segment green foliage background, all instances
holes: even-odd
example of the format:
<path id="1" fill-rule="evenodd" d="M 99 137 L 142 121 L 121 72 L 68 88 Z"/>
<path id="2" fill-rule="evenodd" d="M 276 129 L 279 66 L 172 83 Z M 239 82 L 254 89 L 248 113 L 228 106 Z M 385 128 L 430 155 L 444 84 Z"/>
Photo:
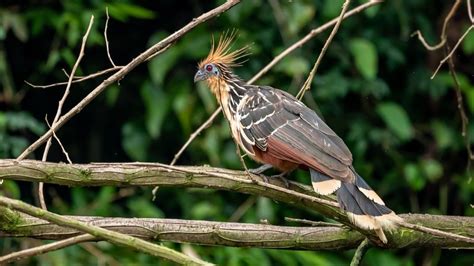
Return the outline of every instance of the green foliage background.
<path id="1" fill-rule="evenodd" d="M 413 212 L 471 216 L 474 186 L 466 172 L 467 158 L 452 80 L 445 65 L 433 81 L 429 78 L 443 55 L 442 51 L 431 53 L 426 51 L 411 33 L 420 28 L 431 44 L 437 42 L 442 21 L 453 1 L 393 0 L 365 11 L 343 22 L 305 99 L 306 104 L 319 112 L 333 129 L 344 139 L 353 152 L 355 168 L 382 196 L 391 208 L 400 213 Z M 196 28 L 176 43 L 165 53 L 138 68 L 111 87 L 57 133 L 75 163 L 98 162 L 144 161 L 168 163 L 188 137 L 218 106 L 204 84 L 192 84 L 197 61 L 208 53 L 211 38 L 228 29 L 239 29 L 236 47 L 252 43 L 252 52 L 244 66 L 234 70 L 248 80 L 281 51 L 311 30 L 339 14 L 342 0 L 296 1 L 247 0 L 226 13 Z M 92 13 L 96 18 L 78 74 L 85 75 L 110 67 L 103 37 L 106 5 L 111 15 L 108 33 L 112 57 L 117 64 L 125 64 L 145 49 L 181 27 L 193 18 L 224 1 L 146 1 L 134 0 L 112 1 L 37 1 L 2 1 L 0 8 L 0 75 L 1 79 L 0 158 L 13 158 L 45 131 L 45 113 L 51 121 L 64 88 L 32 89 L 23 80 L 38 84 L 48 84 L 66 80 L 61 69 L 71 70 L 78 52 L 82 36 Z M 46 185 L 46 199 L 50 209 L 61 214 L 200 219 L 219 221 L 259 222 L 263 218 L 274 224 L 286 224 L 284 216 L 312 219 L 325 219 L 315 213 L 293 208 L 267 199 L 234 193 L 201 189 L 159 188 L 156 201 L 151 201 L 151 188 L 72 188 Z M 317 252 L 192 246 L 202 258 L 221 265 L 345 265 L 350 261 L 353 251 Z M 237 169 L 241 168 L 226 122 L 222 116 L 187 149 L 179 164 L 194 165 L 206 164 Z M 66 261 L 76 264 L 155 264 L 155 258 L 106 243 L 95 245 L 104 255 L 99 259 L 81 247 L 76 246 L 24 261 L 19 264 L 61 265 Z M 286 58 L 257 82 L 296 93 L 306 77 L 329 33 L 325 32 Z M 472 265 L 474 255 L 460 251 L 443 251 L 435 249 L 387 250 L 371 249 L 364 260 L 364 265 Z M 474 34 L 470 33 L 454 57 L 468 114 L 474 113 Z M 30 183 L 6 181 L 0 187 L 0 193 L 34 203 L 34 187 Z M 70 108 L 100 83 L 100 79 L 74 85 L 64 108 Z M 453 45 L 469 24 L 463 5 L 449 27 L 449 42 Z M 41 243 L 33 240 L 0 239 L 0 254 Z M 49 161 L 66 161 L 57 144 L 53 144 Z M 246 201 L 253 203 L 242 217 L 233 217 L 235 211 Z M 307 173 L 297 172 L 291 178 L 308 183 Z M 280 6 L 280 13 L 271 8 L 272 2 Z M 41 159 L 42 149 L 31 157 Z M 180 250 L 179 244 L 165 244 Z M 354 0 L 352 6 L 363 2 Z"/>

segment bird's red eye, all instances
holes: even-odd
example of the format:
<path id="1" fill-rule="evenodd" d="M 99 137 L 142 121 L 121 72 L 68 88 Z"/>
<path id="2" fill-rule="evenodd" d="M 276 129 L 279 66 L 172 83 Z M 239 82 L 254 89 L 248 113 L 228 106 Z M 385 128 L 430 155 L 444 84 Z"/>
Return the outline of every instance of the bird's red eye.
<path id="1" fill-rule="evenodd" d="M 212 66 L 211 65 L 207 65 L 206 68 L 206 70 L 210 72 L 211 70 L 212 72 Z"/>

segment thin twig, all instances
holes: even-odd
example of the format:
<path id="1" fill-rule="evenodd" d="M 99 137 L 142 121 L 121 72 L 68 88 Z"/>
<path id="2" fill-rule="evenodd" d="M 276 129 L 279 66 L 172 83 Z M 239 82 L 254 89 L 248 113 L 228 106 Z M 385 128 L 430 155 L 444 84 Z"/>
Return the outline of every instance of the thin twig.
<path id="1" fill-rule="evenodd" d="M 474 160 L 474 156 L 473 152 L 471 148 L 471 140 L 469 132 L 469 119 L 464 108 L 463 98 L 461 90 L 459 81 L 455 69 L 455 65 L 451 56 L 448 61 L 449 70 L 454 83 L 454 87 L 456 94 L 457 108 L 461 118 L 461 122 L 462 126 L 461 133 L 462 137 L 464 138 L 465 148 L 468 154 L 466 169 L 466 172 L 469 177 L 468 182 L 470 184 L 472 177 L 470 173 L 471 167 L 471 161 Z M 449 53 L 449 48 L 447 45 L 445 53 Z"/>
<path id="2" fill-rule="evenodd" d="M 249 83 L 252 83 L 268 72 L 272 67 L 282 60 L 282 59 L 295 50 L 303 46 L 307 42 L 322 32 L 330 28 L 337 23 L 339 19 L 335 18 L 319 27 L 310 31 L 307 35 L 293 44 L 278 55 L 268 64 L 256 74 L 253 78 L 249 80 Z M 369 1 L 363 4 L 356 7 L 349 11 L 344 15 L 343 20 L 366 9 L 375 5 L 379 4 L 383 2 L 383 0 L 372 0 L 374 1 Z"/>
<path id="3" fill-rule="evenodd" d="M 53 134 L 53 135 L 56 140 L 60 146 L 62 151 L 66 158 L 69 164 L 72 164 L 72 162 L 67 151 L 65 149 L 62 143 L 54 131 Z M 51 126 L 46 116 L 45 120 L 49 128 L 51 127 Z"/>
<path id="4" fill-rule="evenodd" d="M 427 43 L 420 30 L 418 30 L 411 35 L 412 37 L 416 35 L 418 36 L 418 38 L 423 45 L 427 50 L 432 51 L 439 49 L 445 45 L 447 40 L 447 36 L 446 33 L 449 22 L 459 7 L 461 3 L 461 0 L 456 0 L 456 1 L 451 8 L 444 20 L 442 28 L 442 32 L 440 36 L 440 41 L 438 44 L 434 45 L 430 45 Z"/>
<path id="5" fill-rule="evenodd" d="M 470 20 L 473 25 L 474 23 L 474 18 L 471 5 L 470 0 L 466 0 L 467 4 L 468 14 Z"/>
<path id="6" fill-rule="evenodd" d="M 279 54 L 247 82 L 248 84 L 252 84 L 262 76 L 266 73 L 286 56 L 295 50 L 303 46 L 307 42 L 322 32 L 328 29 L 332 26 L 337 23 L 338 19 L 339 18 L 335 18 L 319 27 L 312 30 L 304 37 L 293 44 L 287 48 Z M 205 122 L 197 129 L 192 133 L 186 142 L 175 156 L 171 164 L 173 165 L 179 158 L 184 151 L 197 136 L 206 128 L 213 122 L 217 115 L 223 109 L 219 106 Z M 343 18 L 345 19 L 366 9 L 375 5 L 383 2 L 383 0 L 373 0 L 358 6 L 351 10 L 346 13 Z"/>
<path id="7" fill-rule="evenodd" d="M 203 130 L 211 125 L 213 120 L 215 119 L 222 109 L 220 106 L 196 131 L 191 134 L 186 142 L 174 156 L 174 157 L 170 165 L 174 165 L 180 157 L 181 155 L 190 144 Z"/>
<path id="8" fill-rule="evenodd" d="M 1 265 L 21 260 L 22 259 L 28 258 L 53 251 L 65 248 L 82 242 L 91 241 L 97 238 L 89 234 L 80 235 L 65 239 L 39 246 L 11 253 L 0 257 L 0 265 Z"/>
<path id="9" fill-rule="evenodd" d="M 6 197 L 0 196 L 0 205 L 5 207 L 11 209 L 51 222 L 58 225 L 76 229 L 82 232 L 90 234 L 96 237 L 104 239 L 115 244 L 147 253 L 153 256 L 165 258 L 180 264 L 201 265 L 209 265 L 209 263 L 190 257 L 174 250 L 161 245 L 157 245 L 147 241 L 134 237 L 120 233 L 82 222 L 78 220 L 56 214 L 30 205 L 18 200 L 11 199 Z"/>
<path id="10" fill-rule="evenodd" d="M 460 38 L 455 45 L 451 51 L 445 58 L 441 60 L 438 66 L 431 77 L 432 80 L 435 77 L 439 70 L 446 61 L 451 58 L 454 53 L 458 47 L 462 42 L 467 35 L 474 27 L 474 25 L 471 25 Z"/>
<path id="11" fill-rule="evenodd" d="M 354 255 L 351 261 L 350 266 L 359 266 L 361 262 L 363 257 L 367 251 L 369 247 L 369 241 L 366 237 L 360 244 L 356 250 Z"/>
<path id="12" fill-rule="evenodd" d="M 306 91 L 310 90 L 311 84 L 319 66 L 332 40 L 336 34 L 343 20 L 344 16 L 351 1 L 352 0 L 346 0 L 343 4 L 341 12 L 335 25 L 324 45 L 307 79 L 302 87 L 296 96 L 300 101 L 304 95 Z"/>
<path id="13" fill-rule="evenodd" d="M 85 76 L 81 77 L 74 76 L 74 80 L 70 83 L 78 83 L 87 80 L 92 79 L 105 74 L 122 69 L 124 67 L 122 66 L 118 66 L 110 68 Z M 42 89 L 59 86 L 66 85 L 69 83 L 67 82 L 61 82 L 52 84 L 44 85 L 36 85 L 29 82 L 25 80 L 24 82 L 28 85 L 34 88 L 42 88 Z"/>
<path id="14" fill-rule="evenodd" d="M 106 7 L 106 21 L 104 31 L 104 36 L 106 47 L 107 55 L 109 59 L 109 60 L 113 67 L 116 67 L 116 65 L 113 60 L 110 53 L 109 43 L 108 40 L 107 33 L 109 18 L 108 7 Z"/>
<path id="15" fill-rule="evenodd" d="M 80 50 L 79 55 L 71 71 L 66 88 L 63 95 L 58 104 L 57 110 L 54 118 L 51 125 L 50 129 L 52 129 L 56 124 L 58 120 L 61 115 L 63 106 L 69 93 L 70 93 L 70 89 L 74 75 L 84 55 L 85 46 L 92 26 L 94 21 L 94 16 L 92 15 L 90 19 L 88 27 L 82 39 L 82 42 Z M 46 210 L 47 208 L 44 198 L 44 184 L 40 183 L 38 187 L 38 195 L 40 203 L 41 208 Z M 42 161 L 46 161 L 50 147 L 52 142 L 50 137 L 48 137 L 46 145 L 42 157 Z M 53 136 L 55 132 L 53 129 Z"/>
<path id="16" fill-rule="evenodd" d="M 295 218 L 289 217 L 284 217 L 285 221 L 301 223 L 301 224 L 305 224 L 313 226 L 334 226 L 341 227 L 344 225 L 337 223 L 331 223 L 327 222 L 315 221 L 304 219 Z"/>
<path id="17" fill-rule="evenodd" d="M 226 11 L 240 2 L 240 0 L 228 0 L 223 4 L 209 11 L 194 19 L 186 25 L 169 36 L 151 47 L 136 57 L 124 67 L 101 83 L 69 111 L 60 118 L 55 125 L 45 133 L 37 140 L 22 152 L 17 159 L 20 160 L 25 158 L 34 151 L 52 136 L 54 131 L 56 131 L 64 125 L 68 121 L 77 114 L 110 85 L 118 81 L 152 55 L 159 51 L 165 51 L 167 47 L 192 29 L 198 25 Z"/>

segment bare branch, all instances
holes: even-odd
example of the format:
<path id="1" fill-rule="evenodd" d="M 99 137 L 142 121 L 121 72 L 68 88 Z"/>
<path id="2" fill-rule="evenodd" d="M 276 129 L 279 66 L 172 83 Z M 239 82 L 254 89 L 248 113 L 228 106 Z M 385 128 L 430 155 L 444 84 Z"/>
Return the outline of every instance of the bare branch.
<path id="1" fill-rule="evenodd" d="M 467 237 L 456 234 L 454 234 L 431 228 L 420 225 L 408 223 L 406 222 L 399 222 L 398 224 L 403 227 L 426 233 L 435 236 L 451 239 L 458 241 L 461 241 L 469 243 L 474 243 L 474 238 L 470 237 Z"/>
<path id="2" fill-rule="evenodd" d="M 314 226 L 342 226 L 342 224 L 325 222 L 315 221 L 304 219 L 293 218 L 289 217 L 284 217 L 285 221 L 295 222 L 309 225 Z"/>
<path id="3" fill-rule="evenodd" d="M 46 253 L 57 250 L 84 242 L 88 241 L 92 241 L 96 239 L 94 236 L 87 234 L 83 234 L 55 242 L 35 247 L 11 253 L 7 255 L 0 257 L 0 265 L 16 261 L 34 256 L 40 255 Z"/>
<path id="4" fill-rule="evenodd" d="M 219 245 L 239 247 L 275 248 L 309 250 L 335 250 L 356 248 L 364 239 L 363 235 L 346 227 L 334 226 L 315 227 L 311 226 L 302 227 L 269 225 L 265 224 L 216 222 L 173 219 L 102 217 L 76 216 L 64 216 L 92 225 L 149 240 L 155 240 L 204 245 Z M 26 237 L 55 240 L 68 238 L 80 235 L 80 231 L 52 223 L 20 213 L 1 210 L 0 215 L 0 223 L 9 229 L 0 228 L 0 237 Z M 405 229 L 393 234 L 389 243 L 391 248 L 437 247 L 448 248 L 474 248 L 473 244 L 442 238 Z M 473 217 L 468 217 L 410 214 L 412 215 L 401 215 L 405 220 L 419 224 L 427 224 L 466 235 L 474 236 Z"/>
<path id="5" fill-rule="evenodd" d="M 262 224 L 202 221 L 173 219 L 143 218 L 122 218 L 116 217 L 112 218 L 102 217 L 74 216 L 65 216 L 96 226 L 135 236 L 147 240 L 156 240 L 205 245 L 218 245 L 248 247 L 295 249 L 310 250 L 350 249 L 356 247 L 363 239 L 362 235 L 347 228 L 335 227 L 305 227 L 281 226 Z M 76 230 L 58 225 L 27 215 L 19 213 L 16 219 L 19 222 L 7 231 L 0 230 L 0 237 L 29 237 L 43 239 L 61 239 L 73 237 L 81 233 Z M 0 222 L 6 221 L 0 216 Z"/>
<path id="6" fill-rule="evenodd" d="M 299 207 L 313 210 L 359 231 L 371 239 L 377 239 L 373 232 L 362 230 L 353 226 L 331 197 L 320 197 L 310 187 L 294 182 L 289 182 L 289 188 L 279 179 L 270 179 L 268 184 L 256 176 L 250 178 L 246 172 L 207 167 L 194 167 L 172 166 L 155 163 L 125 163 L 63 164 L 26 160 L 19 161 L 13 160 L 0 160 L 0 179 L 17 180 L 35 182 L 44 182 L 72 186 L 98 186 L 103 185 L 124 186 L 196 187 L 212 189 L 226 190 L 255 195 L 263 196 Z M 469 231 L 474 229 L 474 218 L 466 216 L 462 223 L 450 216 L 408 215 L 400 215 L 406 222 L 411 224 L 416 223 L 423 227 L 430 227 L 431 231 L 418 226 L 410 227 L 403 225 L 402 226 L 422 232 L 409 232 L 405 229 L 396 229 L 391 232 L 386 232 L 389 239 L 388 247 L 395 247 L 402 242 L 406 244 L 411 235 L 433 239 L 471 245 L 474 232 Z M 434 232 L 440 230 L 449 232 L 443 232 Z"/>
<path id="7" fill-rule="evenodd" d="M 467 4 L 468 14 L 470 20 L 473 25 L 474 23 L 474 18 L 472 9 L 471 5 L 470 0 L 466 0 Z"/>
<path id="8" fill-rule="evenodd" d="M 67 113 L 60 117 L 56 124 L 25 150 L 17 159 L 23 159 L 35 150 L 52 136 L 54 131 L 56 131 L 64 125 L 70 119 L 81 111 L 85 107 L 96 97 L 110 85 L 115 82 L 119 81 L 121 79 L 132 70 L 152 55 L 159 51 L 164 51 L 169 45 L 177 40 L 192 29 L 198 25 L 224 12 L 240 2 L 240 0 L 229 0 L 220 6 L 208 12 L 207 12 L 196 18 L 180 29 L 158 43 L 149 48 L 144 52 L 139 55 L 113 75 L 106 79 L 93 90 L 69 111 Z"/>
<path id="9" fill-rule="evenodd" d="M 460 38 L 455 45 L 451 51 L 446 57 L 441 60 L 438 66 L 435 71 L 431 77 L 432 80 L 435 77 L 439 70 L 446 61 L 451 58 L 454 53 L 460 44 L 469 33 L 474 27 L 474 25 L 471 25 Z"/>
<path id="10" fill-rule="evenodd" d="M 346 12 L 351 0 L 346 0 L 343 4 L 341 12 L 335 25 L 324 45 L 307 79 L 302 87 L 296 96 L 300 101 L 304 95 L 306 91 L 310 89 L 312 81 L 323 58 L 332 40 L 337 32 Z"/>
<path id="11" fill-rule="evenodd" d="M 427 50 L 432 51 L 439 49 L 445 45 L 447 40 L 446 30 L 450 20 L 452 18 L 459 7 L 461 3 L 461 0 L 456 0 L 446 17 L 443 23 L 442 32 L 440 36 L 440 42 L 437 44 L 432 46 L 427 43 L 421 32 L 421 31 L 418 30 L 411 35 L 412 37 L 416 35 L 418 36 L 418 38 L 423 45 Z"/>
<path id="12" fill-rule="evenodd" d="M 104 31 L 104 36 L 106 47 L 107 55 L 109 59 L 109 60 L 113 67 L 116 67 L 116 65 L 112 59 L 110 52 L 109 44 L 108 40 L 107 33 L 109 18 L 108 7 L 106 7 L 106 21 Z"/>
<path id="13" fill-rule="evenodd" d="M 278 55 L 268 64 L 256 74 L 253 78 L 249 80 L 249 83 L 253 83 L 266 73 L 275 65 L 282 60 L 282 59 L 295 50 L 303 46 L 307 42 L 322 32 L 328 29 L 337 23 L 338 17 L 332 20 L 315 29 L 311 30 L 307 35 L 293 44 Z M 374 1 L 369 1 L 363 4 L 356 7 L 349 11 L 344 15 L 343 20 L 366 9 L 375 5 L 379 4 L 383 2 L 383 0 L 372 0 Z"/>
<path id="14" fill-rule="evenodd" d="M 474 161 L 474 156 L 473 152 L 471 148 L 471 137 L 468 131 L 470 130 L 468 129 L 469 123 L 469 119 L 467 115 L 464 107 L 463 98 L 461 90 L 460 85 L 456 72 L 454 62 L 451 56 L 448 60 L 449 71 L 451 75 L 452 79 L 454 83 L 454 89 L 456 93 L 457 108 L 461 118 L 461 134 L 464 139 L 465 147 L 468 154 L 466 170 L 467 174 L 469 177 L 468 183 L 471 182 L 472 177 L 471 174 L 471 163 L 473 159 Z M 449 53 L 449 48 L 450 47 L 446 46 L 446 53 Z"/>
<path id="15" fill-rule="evenodd" d="M 0 196 L 0 205 L 39 218 L 46 220 L 55 224 L 75 229 L 81 232 L 87 233 L 100 238 L 105 239 L 112 243 L 130 248 L 147 253 L 153 256 L 165 258 L 180 264 L 199 265 L 209 265 L 209 263 L 190 257 L 174 250 L 160 245 L 156 245 L 147 241 L 131 236 L 106 229 L 86 223 L 80 221 L 72 218 L 59 215 L 30 205 L 18 200 L 10 199 L 6 197 Z"/>
<path id="16" fill-rule="evenodd" d="M 84 55 L 84 51 L 87 40 L 94 20 L 94 16 L 92 15 L 89 22 L 86 32 L 83 37 L 79 55 L 71 71 L 66 88 L 63 95 L 58 104 L 57 110 L 50 129 L 54 127 L 62 113 L 62 109 L 67 97 L 70 93 L 70 89 L 74 75 Z M 38 187 L 38 196 L 41 208 L 46 210 L 47 208 L 44 198 L 44 184 L 40 183 Z M 42 161 L 46 161 L 50 147 L 52 142 L 50 137 L 48 137 L 46 145 L 42 157 Z M 54 136 L 54 129 L 53 131 L 52 131 Z"/>
<path id="17" fill-rule="evenodd" d="M 53 135 L 56 140 L 60 146 L 62 151 L 66 158 L 68 162 L 68 163 L 72 164 L 72 162 L 67 151 L 65 149 L 62 143 L 58 137 L 57 136 L 55 132 L 53 132 Z M 46 117 L 45 119 L 48 126 L 50 128 L 51 126 L 49 122 Z"/>
<path id="18" fill-rule="evenodd" d="M 248 81 L 248 84 L 252 84 L 271 69 L 274 66 L 289 54 L 298 48 L 302 47 L 308 41 L 337 23 L 338 19 L 337 18 L 332 20 L 313 30 L 304 37 L 296 42 L 294 44 L 287 48 L 278 55 L 255 75 Z M 218 113 L 222 110 L 220 106 L 212 114 L 204 123 L 206 126 L 202 125 L 192 133 L 186 142 L 175 156 L 171 165 L 174 165 L 184 151 L 197 136 L 207 127 L 213 122 Z M 383 0 L 373 0 L 356 7 L 349 11 L 344 15 L 343 20 L 366 9 L 373 6 L 383 2 Z"/>
<path id="19" fill-rule="evenodd" d="M 75 76 L 73 81 L 70 83 L 77 83 L 91 79 L 95 78 L 102 75 L 115 71 L 117 71 L 123 68 L 123 66 L 118 66 L 110 68 L 82 77 L 79 77 Z M 34 88 L 44 88 L 42 89 L 59 86 L 66 85 L 69 83 L 67 82 L 62 82 L 46 85 L 36 85 L 31 83 L 27 81 L 24 81 L 26 84 Z"/>

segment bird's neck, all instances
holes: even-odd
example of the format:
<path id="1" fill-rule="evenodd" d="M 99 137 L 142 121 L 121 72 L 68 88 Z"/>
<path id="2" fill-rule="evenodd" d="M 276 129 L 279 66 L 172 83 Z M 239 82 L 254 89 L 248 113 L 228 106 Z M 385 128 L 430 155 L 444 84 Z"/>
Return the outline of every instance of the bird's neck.
<path id="1" fill-rule="evenodd" d="M 220 78 L 208 79 L 209 86 L 219 103 L 223 109 L 227 119 L 232 119 L 237 111 L 237 107 L 244 96 L 247 90 L 245 81 L 241 80 L 237 75 L 230 73 L 225 73 L 228 74 Z"/>

